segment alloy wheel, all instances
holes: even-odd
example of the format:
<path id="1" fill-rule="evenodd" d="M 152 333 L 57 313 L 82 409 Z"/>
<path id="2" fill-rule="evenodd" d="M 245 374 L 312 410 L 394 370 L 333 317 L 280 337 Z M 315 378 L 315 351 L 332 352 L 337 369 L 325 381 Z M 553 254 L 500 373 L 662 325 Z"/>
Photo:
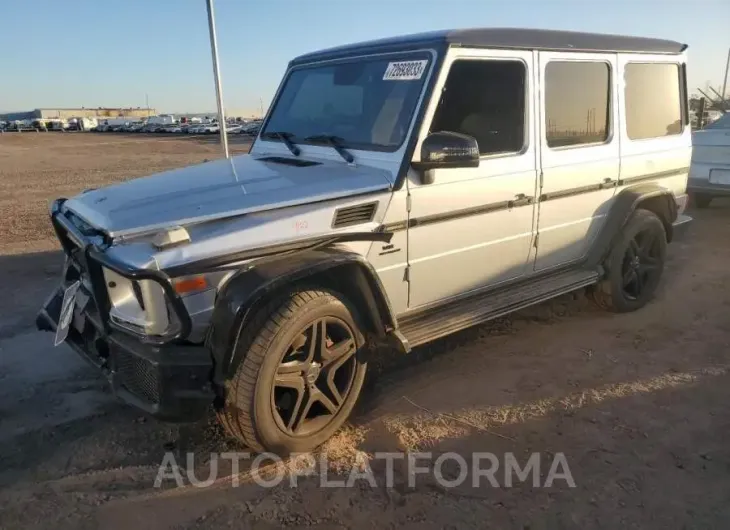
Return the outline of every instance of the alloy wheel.
<path id="1" fill-rule="evenodd" d="M 356 371 L 356 356 L 357 346 L 352 329 L 341 319 L 333 317 L 323 317 L 309 324 L 296 335 L 287 348 L 275 374 L 271 397 L 276 420 L 280 429 L 292 436 L 306 436 L 320 430 L 329 424 L 343 405 L 351 389 Z"/>
<path id="2" fill-rule="evenodd" d="M 632 300 L 639 298 L 644 291 L 645 287 L 652 284 L 661 272 L 661 249 L 658 238 L 662 236 L 654 230 L 648 229 L 639 232 L 631 239 L 625 253 L 622 265 L 622 289 L 625 296 Z"/>

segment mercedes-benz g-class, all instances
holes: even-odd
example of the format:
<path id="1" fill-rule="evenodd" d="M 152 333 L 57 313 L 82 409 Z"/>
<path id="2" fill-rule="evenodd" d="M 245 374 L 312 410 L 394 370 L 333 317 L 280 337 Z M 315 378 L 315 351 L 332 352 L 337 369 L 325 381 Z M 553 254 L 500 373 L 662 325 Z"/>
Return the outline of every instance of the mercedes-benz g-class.
<path id="1" fill-rule="evenodd" d="M 401 351 L 582 287 L 601 305 L 616 312 L 639 309 L 652 297 L 662 273 L 667 245 L 689 218 L 683 215 L 691 145 L 687 100 L 685 45 L 673 41 L 555 31 L 512 29 L 472 29 L 429 33 L 350 45 L 300 56 L 291 62 L 249 154 L 201 164 L 82 193 L 53 203 L 50 217 L 67 256 L 62 282 L 40 312 L 37 323 L 101 369 L 120 398 L 166 421 L 193 421 L 213 406 L 227 431 L 255 450 L 306 451 L 325 441 L 346 420 L 361 390 L 372 346 L 384 344 Z"/>

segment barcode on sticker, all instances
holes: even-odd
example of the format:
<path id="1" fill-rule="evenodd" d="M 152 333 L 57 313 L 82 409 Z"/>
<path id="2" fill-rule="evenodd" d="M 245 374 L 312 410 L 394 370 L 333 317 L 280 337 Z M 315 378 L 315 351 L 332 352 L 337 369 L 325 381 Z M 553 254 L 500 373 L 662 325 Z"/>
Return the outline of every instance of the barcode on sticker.
<path id="1" fill-rule="evenodd" d="M 420 60 L 416 61 L 410 61 L 390 62 L 388 65 L 383 77 L 383 80 L 416 80 L 421 78 L 426 68 L 427 60 Z"/>

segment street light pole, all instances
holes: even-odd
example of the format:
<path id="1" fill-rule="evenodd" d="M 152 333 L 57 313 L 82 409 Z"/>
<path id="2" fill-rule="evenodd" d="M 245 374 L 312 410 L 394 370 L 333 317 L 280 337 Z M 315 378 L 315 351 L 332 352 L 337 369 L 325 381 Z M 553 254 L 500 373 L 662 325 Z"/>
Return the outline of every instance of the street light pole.
<path id="1" fill-rule="evenodd" d="M 221 142 L 225 158 L 230 158 L 229 153 L 224 110 L 222 88 L 220 80 L 220 73 L 217 48 L 217 41 L 215 27 L 213 0 L 206 0 L 209 28 L 211 49 L 218 108 L 218 118 Z"/>

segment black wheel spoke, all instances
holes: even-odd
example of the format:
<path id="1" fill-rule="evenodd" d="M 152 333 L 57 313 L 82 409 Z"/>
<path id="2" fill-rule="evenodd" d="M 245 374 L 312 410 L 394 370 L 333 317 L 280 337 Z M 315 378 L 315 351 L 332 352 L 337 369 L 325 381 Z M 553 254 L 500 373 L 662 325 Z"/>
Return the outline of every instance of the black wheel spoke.
<path id="1" fill-rule="evenodd" d="M 310 329 L 310 339 L 308 357 L 309 361 L 317 361 L 321 362 L 323 354 L 326 350 L 327 322 L 326 319 L 322 319 L 313 323 Z"/>
<path id="2" fill-rule="evenodd" d="M 320 402 L 329 413 L 334 415 L 339 409 L 339 405 L 334 402 L 324 393 L 318 389 L 313 393 L 313 399 Z"/>
<path id="3" fill-rule="evenodd" d="M 636 273 L 632 268 L 628 268 L 628 269 L 623 275 L 623 286 L 624 288 L 629 286 L 634 280 L 635 279 Z"/>
<path id="4" fill-rule="evenodd" d="M 644 281 L 643 275 L 640 271 L 636 270 L 635 273 L 636 296 L 640 295 L 643 289 Z"/>
<path id="5" fill-rule="evenodd" d="M 312 393 L 306 386 L 293 408 L 287 427 L 290 430 L 295 433 L 303 426 L 314 401 Z"/>
<path id="6" fill-rule="evenodd" d="M 303 376 L 298 371 L 297 373 L 277 371 L 275 378 L 275 385 L 276 387 L 293 389 L 303 393 L 306 383 L 306 382 Z"/>
<path id="7" fill-rule="evenodd" d="M 352 338 L 348 338 L 326 349 L 323 359 L 323 366 L 328 366 L 332 364 L 336 364 L 340 367 L 355 351 L 355 343 Z"/>
<path id="8" fill-rule="evenodd" d="M 301 376 L 302 373 L 307 370 L 311 363 L 308 362 L 296 361 L 281 363 L 277 369 L 277 376 L 280 375 L 296 374 Z"/>
<path id="9" fill-rule="evenodd" d="M 350 392 L 356 371 L 356 365 L 347 363 L 356 355 L 357 347 L 353 332 L 347 324 L 341 320 L 333 317 L 322 317 L 302 329 L 301 333 L 296 335 L 279 365 L 274 376 L 273 400 L 280 420 L 280 427 L 291 435 L 306 436 L 313 431 L 323 428 L 339 411 Z"/>

